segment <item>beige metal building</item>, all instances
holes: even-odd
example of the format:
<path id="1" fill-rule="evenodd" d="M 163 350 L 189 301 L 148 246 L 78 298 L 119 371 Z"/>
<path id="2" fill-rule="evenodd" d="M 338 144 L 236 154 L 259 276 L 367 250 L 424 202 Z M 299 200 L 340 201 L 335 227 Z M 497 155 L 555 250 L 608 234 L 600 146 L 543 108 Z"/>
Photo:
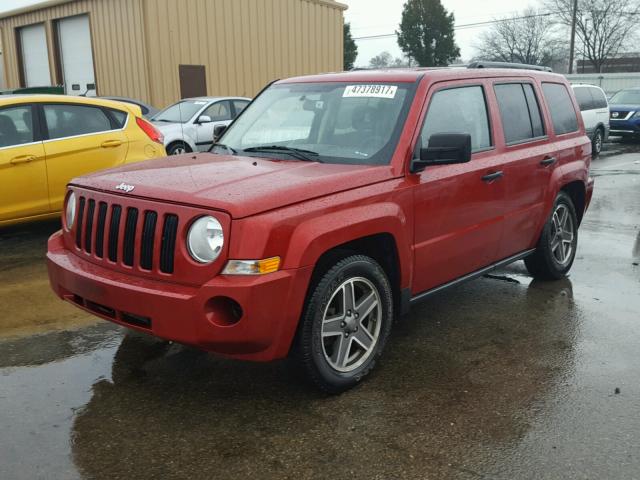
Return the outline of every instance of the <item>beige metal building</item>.
<path id="1" fill-rule="evenodd" d="M 343 12 L 347 7 L 333 0 L 52 0 L 0 15 L 0 44 L 2 48 L 1 84 L 10 89 L 25 86 L 64 85 L 66 93 L 128 96 L 162 107 L 182 97 L 201 95 L 230 95 L 253 96 L 270 80 L 301 74 L 342 70 L 343 57 Z"/>

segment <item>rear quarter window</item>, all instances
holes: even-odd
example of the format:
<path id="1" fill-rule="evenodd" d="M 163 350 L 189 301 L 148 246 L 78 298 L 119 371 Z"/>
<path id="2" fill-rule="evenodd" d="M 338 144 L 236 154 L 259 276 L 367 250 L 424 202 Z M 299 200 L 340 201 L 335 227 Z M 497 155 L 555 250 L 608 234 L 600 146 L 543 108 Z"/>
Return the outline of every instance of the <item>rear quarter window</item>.
<path id="1" fill-rule="evenodd" d="M 605 95 L 603 91 L 598 88 L 590 88 L 591 93 L 594 103 L 594 108 L 600 109 L 608 107 L 608 103 Z"/>
<path id="2" fill-rule="evenodd" d="M 581 111 L 590 110 L 595 108 L 593 98 L 591 92 L 592 89 L 587 87 L 577 87 L 579 88 L 574 88 L 574 92 Z"/>
<path id="3" fill-rule="evenodd" d="M 115 126 L 118 130 L 119 129 L 123 128 L 126 123 L 127 117 L 127 113 L 119 110 L 113 109 L 109 109 L 109 111 L 115 122 Z M 142 113 L 144 114 L 144 110 Z"/>
<path id="4" fill-rule="evenodd" d="M 578 129 L 578 121 L 574 106 L 566 86 L 562 84 L 546 82 L 542 82 L 542 87 L 543 93 L 552 118 L 553 127 L 556 135 L 560 135 L 577 131 Z"/>

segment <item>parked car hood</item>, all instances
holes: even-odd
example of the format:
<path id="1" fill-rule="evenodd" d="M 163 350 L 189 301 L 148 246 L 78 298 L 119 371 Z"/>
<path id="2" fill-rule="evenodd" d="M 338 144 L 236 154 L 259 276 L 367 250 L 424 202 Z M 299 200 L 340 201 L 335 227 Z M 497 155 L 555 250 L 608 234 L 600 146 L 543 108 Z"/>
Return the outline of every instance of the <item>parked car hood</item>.
<path id="1" fill-rule="evenodd" d="M 281 160 L 202 153 L 171 156 L 157 160 L 136 163 L 113 169 L 95 173 L 72 180 L 71 184 L 109 192 L 122 194 L 122 190 L 114 188 L 122 183 L 135 187 L 127 195 L 201 206 L 225 211 L 235 218 L 241 218 L 277 208 L 386 180 L 393 177 L 389 165 L 381 166 L 325 164 L 314 162 Z"/>
<path id="2" fill-rule="evenodd" d="M 640 110 L 640 105 L 624 104 L 610 104 L 609 107 L 611 111 L 633 111 Z"/>

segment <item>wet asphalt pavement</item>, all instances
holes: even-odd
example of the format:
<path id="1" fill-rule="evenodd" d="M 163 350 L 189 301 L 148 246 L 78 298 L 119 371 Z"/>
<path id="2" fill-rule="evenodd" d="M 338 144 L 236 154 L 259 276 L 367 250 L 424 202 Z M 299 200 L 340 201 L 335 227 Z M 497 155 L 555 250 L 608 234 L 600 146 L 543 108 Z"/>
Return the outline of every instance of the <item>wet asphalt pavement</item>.
<path id="1" fill-rule="evenodd" d="M 151 478 L 265 479 L 348 478 L 385 479 L 640 479 L 640 199 L 640 154 L 637 147 L 612 145 L 618 151 L 596 160 L 591 168 L 596 180 L 594 199 L 581 228 L 577 258 L 568 279 L 556 282 L 531 281 L 521 262 L 433 297 L 396 325 L 382 362 L 363 385 L 338 397 L 324 397 L 301 381 L 288 363 L 254 364 L 221 359 L 192 349 L 160 342 L 93 318 L 54 298 L 48 289 L 43 259 L 46 236 L 56 228 L 55 223 L 13 228 L 0 233 L 0 479 Z"/>

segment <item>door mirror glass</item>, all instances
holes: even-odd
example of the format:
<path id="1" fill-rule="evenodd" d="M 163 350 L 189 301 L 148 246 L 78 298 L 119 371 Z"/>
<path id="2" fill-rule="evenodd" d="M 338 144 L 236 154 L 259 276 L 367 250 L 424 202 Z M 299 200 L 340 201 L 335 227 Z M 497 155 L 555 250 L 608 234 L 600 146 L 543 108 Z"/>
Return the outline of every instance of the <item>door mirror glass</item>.
<path id="1" fill-rule="evenodd" d="M 215 127 L 214 126 L 213 140 L 214 144 L 220 138 L 225 131 L 226 131 L 227 127 L 226 125 L 219 125 Z"/>
<path id="2" fill-rule="evenodd" d="M 439 133 L 430 136 L 427 148 L 421 148 L 419 158 L 412 161 L 411 172 L 416 172 L 421 170 L 430 165 L 434 165 L 453 164 L 469 162 L 471 158 L 471 134 L 447 133 Z"/>
<path id="3" fill-rule="evenodd" d="M 198 118 L 197 123 L 200 124 L 211 123 L 212 121 L 211 117 L 207 115 L 200 115 Z"/>

